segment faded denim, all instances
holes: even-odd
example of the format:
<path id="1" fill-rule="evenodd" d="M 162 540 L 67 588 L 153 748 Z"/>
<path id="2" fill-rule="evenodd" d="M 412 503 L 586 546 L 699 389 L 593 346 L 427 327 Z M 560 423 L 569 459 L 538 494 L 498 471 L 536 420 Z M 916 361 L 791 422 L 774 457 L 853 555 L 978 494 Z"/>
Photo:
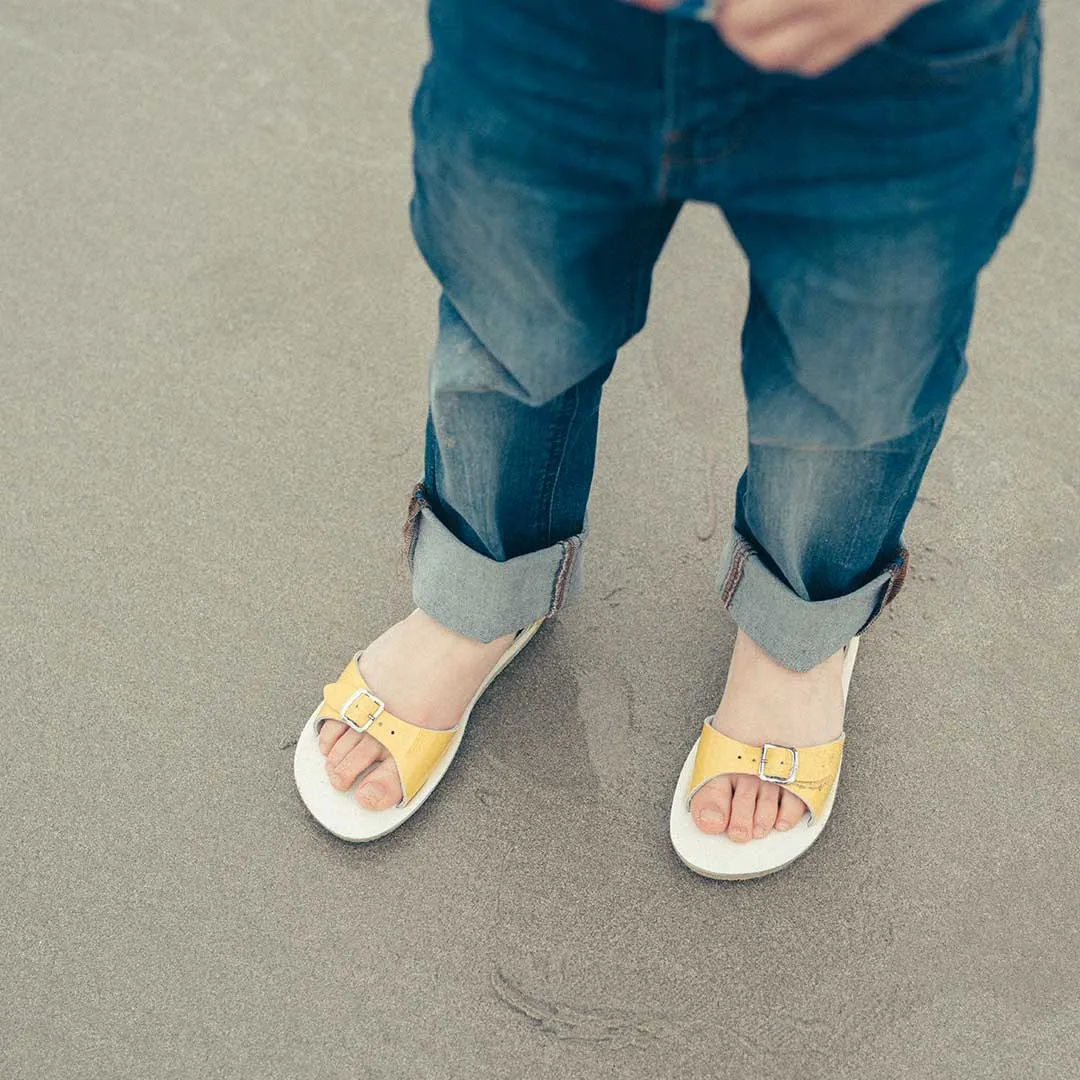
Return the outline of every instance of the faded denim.
<path id="1" fill-rule="evenodd" d="M 1030 186 L 1039 91 L 1040 22 L 1033 0 L 946 0 L 915 15 L 887 38 L 818 80 L 758 72 L 729 51 L 710 26 L 602 0 L 432 0 L 430 14 L 433 49 L 413 105 L 415 182 L 410 215 L 417 244 L 443 289 L 430 383 L 424 481 L 414 493 L 406 530 L 416 604 L 455 630 L 485 641 L 557 611 L 578 586 L 601 393 L 619 349 L 645 322 L 653 265 L 685 200 L 717 205 L 750 263 L 750 292 L 741 348 L 749 434 L 747 466 L 735 494 L 731 537 L 718 569 L 719 596 L 740 627 L 787 668 L 807 671 L 868 626 L 899 590 L 908 563 L 901 533 L 954 394 L 966 374 L 965 351 L 979 273 L 1010 226 Z"/>

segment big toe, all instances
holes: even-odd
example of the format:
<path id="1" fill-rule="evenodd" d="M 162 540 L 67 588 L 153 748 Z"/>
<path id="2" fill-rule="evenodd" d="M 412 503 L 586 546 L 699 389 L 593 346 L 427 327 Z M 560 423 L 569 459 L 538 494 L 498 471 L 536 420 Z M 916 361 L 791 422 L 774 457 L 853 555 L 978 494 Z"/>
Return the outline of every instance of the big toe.
<path id="1" fill-rule="evenodd" d="M 363 780 L 357 788 L 356 799 L 365 809 L 374 810 L 388 809 L 400 802 L 402 791 L 396 767 L 391 759 L 387 758 L 379 763 Z"/>
<path id="2" fill-rule="evenodd" d="M 732 798 L 732 785 L 729 777 L 721 777 L 710 781 L 699 789 L 691 799 L 691 814 L 696 825 L 702 832 L 712 835 L 719 835 L 726 831 L 728 827 Z"/>

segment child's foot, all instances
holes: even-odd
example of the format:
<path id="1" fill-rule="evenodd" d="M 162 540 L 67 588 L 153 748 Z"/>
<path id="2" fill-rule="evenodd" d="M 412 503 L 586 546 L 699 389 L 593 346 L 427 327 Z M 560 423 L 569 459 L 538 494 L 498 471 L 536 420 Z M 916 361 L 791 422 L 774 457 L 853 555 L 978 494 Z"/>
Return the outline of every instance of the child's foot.
<path id="1" fill-rule="evenodd" d="M 514 634 L 502 636 L 489 643 L 480 643 L 446 628 L 419 609 L 383 633 L 363 651 L 359 670 L 373 692 L 383 700 L 389 712 L 418 726 L 444 731 L 456 725 L 478 689 L 513 640 Z M 361 773 L 372 767 L 356 790 L 357 801 L 369 811 L 391 808 L 403 797 L 396 766 L 384 747 L 368 733 L 359 734 L 338 720 L 326 720 L 319 735 L 319 746 L 326 758 L 326 770 L 335 789 L 346 791 Z"/>
<path id="2" fill-rule="evenodd" d="M 767 742 L 784 746 L 811 746 L 833 741 L 842 733 L 845 707 L 842 687 L 843 649 L 804 675 L 782 667 L 740 630 L 736 640 L 724 694 L 711 725 L 719 731 L 739 741 L 759 746 Z M 765 782 L 755 776 L 719 776 L 702 787 L 691 800 L 691 813 L 698 828 L 709 834 L 727 833 L 733 841 L 744 842 L 763 837 L 774 828 L 787 830 L 797 823 L 807 808 L 801 800 L 775 783 Z"/>

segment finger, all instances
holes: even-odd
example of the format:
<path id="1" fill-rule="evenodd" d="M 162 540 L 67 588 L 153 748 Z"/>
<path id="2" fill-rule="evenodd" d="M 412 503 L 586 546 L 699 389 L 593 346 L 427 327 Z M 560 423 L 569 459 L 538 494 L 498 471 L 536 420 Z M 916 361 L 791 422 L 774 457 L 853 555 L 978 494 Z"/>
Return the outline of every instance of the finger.
<path id="1" fill-rule="evenodd" d="M 730 34 L 746 41 L 750 41 L 766 33 L 778 29 L 787 23 L 807 19 L 807 3 L 796 0 L 727 0 L 718 5 L 713 21 L 724 36 Z"/>
<path id="2" fill-rule="evenodd" d="M 831 41 L 804 55 L 798 66 L 791 69 L 794 73 L 807 78 L 814 78 L 827 73 L 845 62 L 868 45 L 870 41 L 861 39 L 847 40 L 843 42 Z"/>
<path id="3" fill-rule="evenodd" d="M 750 64 L 762 71 L 796 71 L 804 60 L 809 60 L 820 50 L 827 39 L 821 26 L 813 21 L 801 20 L 796 22 L 790 22 L 759 36 L 745 37 L 738 35 L 724 35 L 727 45 Z"/>

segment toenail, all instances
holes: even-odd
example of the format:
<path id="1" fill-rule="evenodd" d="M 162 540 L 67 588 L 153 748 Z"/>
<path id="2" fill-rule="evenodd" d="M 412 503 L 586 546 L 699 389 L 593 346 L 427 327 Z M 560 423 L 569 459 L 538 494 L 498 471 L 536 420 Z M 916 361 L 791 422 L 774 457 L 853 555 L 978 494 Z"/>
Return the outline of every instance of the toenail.
<path id="1" fill-rule="evenodd" d="M 766 829 L 762 826 L 759 825 L 754 828 L 754 837 L 759 839 L 764 837 L 766 833 Z"/>
<path id="2" fill-rule="evenodd" d="M 710 806 L 701 810 L 699 815 L 700 819 L 704 824 L 715 827 L 720 826 L 723 822 L 723 814 Z"/>
<path id="3" fill-rule="evenodd" d="M 784 821 L 778 821 L 775 826 L 775 828 L 781 831 L 785 831 L 790 830 L 791 826 L 788 822 Z"/>

